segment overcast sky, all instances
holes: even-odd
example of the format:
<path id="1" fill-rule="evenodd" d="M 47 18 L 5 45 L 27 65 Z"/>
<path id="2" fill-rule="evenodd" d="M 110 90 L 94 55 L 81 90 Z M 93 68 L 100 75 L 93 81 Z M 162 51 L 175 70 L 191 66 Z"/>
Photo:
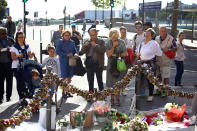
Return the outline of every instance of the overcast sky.
<path id="1" fill-rule="evenodd" d="M 63 11 L 65 4 L 67 8 L 67 14 L 69 14 L 70 12 L 71 16 L 72 16 L 77 13 L 84 10 L 93 10 L 96 8 L 92 5 L 91 0 L 47 0 L 47 2 L 46 4 L 44 0 L 28 0 L 27 4 L 26 5 L 26 9 L 31 13 L 27 16 L 33 18 L 33 12 L 39 11 L 39 17 L 41 17 L 45 18 L 46 16 L 46 9 L 48 13 L 47 14 L 48 18 L 58 18 L 63 17 Z M 10 15 L 14 18 L 12 19 L 16 20 L 23 17 L 23 4 L 22 0 L 5 0 L 8 2 L 8 6 L 10 9 Z M 126 8 L 129 9 L 133 9 L 138 10 L 139 3 L 143 1 L 144 0 L 126 0 Z M 190 4 L 195 3 L 197 3 L 197 0 L 180 0 L 184 3 Z M 167 3 L 167 2 L 171 2 L 174 0 L 161 0 L 162 2 L 162 7 L 165 7 Z M 149 2 L 158 1 L 160 0 L 145 0 L 145 2 Z M 118 7 L 115 9 L 119 9 L 122 7 Z"/>

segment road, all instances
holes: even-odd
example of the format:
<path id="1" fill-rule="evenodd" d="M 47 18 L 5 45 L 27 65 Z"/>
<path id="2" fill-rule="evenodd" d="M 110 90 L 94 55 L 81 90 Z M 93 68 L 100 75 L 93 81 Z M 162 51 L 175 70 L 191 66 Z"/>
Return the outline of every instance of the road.
<path id="1" fill-rule="evenodd" d="M 36 53 L 36 54 L 39 60 L 40 59 L 39 55 L 40 49 L 39 50 L 40 44 L 41 41 L 43 44 L 43 48 L 45 48 L 47 44 L 49 44 L 50 43 L 51 33 L 52 30 L 57 30 L 59 26 L 52 26 L 40 26 L 34 27 L 28 26 L 27 29 L 27 43 L 30 44 L 31 50 Z M 185 62 L 185 71 L 183 77 L 183 81 L 184 87 L 182 88 L 177 88 L 177 90 L 181 90 L 190 92 L 194 92 L 197 91 L 197 88 L 193 88 L 195 87 L 193 86 L 197 84 L 196 77 L 197 79 L 197 50 L 195 49 L 185 49 L 185 52 L 187 59 Z M 74 95 L 74 97 L 72 98 L 68 98 L 65 102 L 62 107 L 62 112 L 58 113 L 57 119 L 61 118 L 65 115 L 69 113 L 70 110 L 79 110 L 88 109 L 90 108 L 92 103 L 89 103 L 82 98 L 82 97 Z M 185 103 L 190 106 L 191 104 L 191 100 L 183 99 L 185 98 L 180 98 L 174 99 L 174 97 L 170 97 L 164 98 L 156 97 L 152 103 L 151 104 L 146 102 L 145 98 L 142 98 L 141 103 L 141 110 L 149 110 L 158 108 L 162 107 L 168 102 L 175 102 L 181 105 Z M 4 103 L 0 105 L 0 119 L 4 119 L 8 118 L 13 115 L 16 111 L 18 107 L 18 95 L 16 89 L 16 82 L 14 78 L 13 92 L 12 94 L 11 101 L 6 103 L 4 100 Z M 131 101 L 131 99 L 134 93 L 134 79 L 132 79 L 130 83 L 130 87 L 127 91 L 129 94 L 126 96 L 122 96 L 121 99 L 121 106 L 119 107 L 115 106 L 112 108 L 115 108 L 123 112 L 128 113 L 130 107 Z M 72 84 L 79 88 L 84 90 L 88 90 L 88 84 L 86 75 L 82 77 L 74 76 L 72 80 Z M 102 25 L 98 25 L 99 32 L 99 36 L 108 36 L 109 30 Z M 176 71 L 175 68 L 174 63 L 171 70 L 170 85 L 174 86 L 174 79 Z M 30 121 L 36 122 L 38 119 L 38 113 L 36 113 Z M 103 74 L 103 79 L 105 85 L 106 79 L 106 71 L 104 71 Z M 58 100 L 60 100 L 61 96 L 61 89 L 57 92 L 58 94 Z M 132 33 L 128 32 L 128 37 L 131 38 L 135 35 Z M 80 24 L 77 28 L 80 30 L 82 27 Z M 86 33 L 84 37 L 88 39 L 88 34 Z M 107 63 L 107 57 L 105 57 L 105 66 Z M 95 79 L 95 87 L 98 87 L 96 81 Z M 42 38 L 40 40 L 40 30 Z M 34 31 L 34 41 L 33 38 L 33 29 Z M 83 55 L 82 59 L 84 60 L 85 58 Z M 43 56 L 44 58 L 47 56 Z M 109 101 L 109 97 L 107 100 Z M 89 25 L 88 24 L 87 29 Z"/>

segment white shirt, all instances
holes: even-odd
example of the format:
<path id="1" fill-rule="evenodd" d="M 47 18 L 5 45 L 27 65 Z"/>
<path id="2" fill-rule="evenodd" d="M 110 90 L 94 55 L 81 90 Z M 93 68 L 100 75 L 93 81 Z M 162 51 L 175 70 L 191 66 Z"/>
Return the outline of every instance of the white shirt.
<path id="1" fill-rule="evenodd" d="M 135 34 L 132 40 L 132 45 L 133 47 L 136 43 L 136 50 L 140 44 L 144 41 L 145 41 L 145 33 L 144 32 L 140 35 L 137 34 L 136 40 L 135 38 Z"/>
<path id="2" fill-rule="evenodd" d="M 19 60 L 17 59 L 15 60 L 13 60 L 12 63 L 12 68 L 18 68 L 19 62 Z M 16 49 L 13 45 L 10 49 L 10 52 L 13 52 L 17 55 L 15 56 L 19 55 L 18 49 Z M 28 52 L 31 52 L 31 50 L 28 46 L 27 53 L 28 55 Z M 26 47 L 22 46 L 20 47 L 23 49 Z"/>
<path id="3" fill-rule="evenodd" d="M 140 60 L 147 60 L 145 61 L 153 59 L 155 56 L 162 56 L 162 52 L 160 47 L 158 43 L 154 40 L 152 40 L 147 43 L 145 45 L 143 41 L 142 44 L 138 46 L 137 51 L 137 52 L 141 54 L 140 58 L 142 59 Z M 141 46 L 141 50 L 140 48 Z"/>
<path id="4" fill-rule="evenodd" d="M 177 41 L 176 43 L 177 47 L 176 55 L 174 60 L 180 61 L 184 61 L 186 58 L 184 53 L 184 49 L 183 45 L 179 42 L 181 41 Z"/>
<path id="5" fill-rule="evenodd" d="M 50 57 L 45 58 L 42 64 L 42 67 L 46 66 L 47 67 L 45 68 L 50 67 L 52 68 L 52 72 L 56 73 L 59 77 L 60 75 L 60 68 L 59 59 L 56 57 L 52 57 L 48 56 Z"/>
<path id="6" fill-rule="evenodd" d="M 122 39 L 125 43 L 126 48 L 129 49 L 127 48 L 132 48 L 132 45 L 131 40 L 125 37 L 126 38 Z"/>

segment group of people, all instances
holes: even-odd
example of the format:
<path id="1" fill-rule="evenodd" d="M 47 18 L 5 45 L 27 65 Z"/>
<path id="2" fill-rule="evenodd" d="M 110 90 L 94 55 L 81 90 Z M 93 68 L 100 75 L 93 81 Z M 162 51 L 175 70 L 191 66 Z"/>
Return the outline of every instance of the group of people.
<path id="1" fill-rule="evenodd" d="M 62 78 L 69 84 L 74 74 L 74 67 L 70 65 L 70 59 L 77 59 L 84 54 L 86 55 L 86 59 L 84 63 L 86 67 L 87 77 L 90 93 L 95 93 L 94 84 L 94 74 L 96 74 L 98 85 L 100 91 L 104 90 L 103 77 L 104 64 L 105 52 L 109 61 L 107 63 L 106 88 L 113 88 L 114 83 L 122 79 L 127 72 L 127 70 L 121 71 L 117 70 L 117 60 L 121 59 L 125 60 L 131 54 L 127 51 L 131 50 L 133 55 L 133 61 L 125 62 L 128 68 L 134 65 L 137 60 L 141 60 L 145 64 L 151 67 L 153 72 L 162 79 L 164 84 L 169 84 L 170 72 L 170 65 L 174 59 L 177 67 L 177 73 L 175 79 L 175 86 L 180 86 L 183 72 L 183 61 L 185 60 L 184 49 L 182 42 L 184 38 L 184 33 L 182 32 L 178 35 L 179 39 L 177 42 L 171 35 L 168 35 L 166 27 L 160 27 L 159 36 L 156 36 L 156 34 L 152 27 L 152 23 L 146 23 L 144 26 L 141 21 L 134 22 L 137 33 L 131 41 L 127 36 L 127 29 L 124 27 L 120 27 L 120 29 L 112 28 L 109 33 L 108 41 L 106 42 L 98 37 L 98 31 L 94 28 L 90 28 L 88 31 L 90 38 L 83 43 L 80 51 L 80 46 L 81 34 L 76 29 L 76 24 L 71 25 L 73 31 L 65 30 L 63 32 L 63 26 L 59 24 L 59 30 L 53 34 L 52 40 L 53 45 L 48 46 L 48 52 L 49 56 L 44 60 L 42 66 L 52 67 L 52 71 L 59 75 Z M 19 69 L 21 63 L 23 59 L 28 59 L 34 57 L 35 53 L 31 52 L 30 46 L 25 43 L 25 35 L 21 32 L 17 32 L 15 39 L 15 43 L 11 44 L 7 41 L 5 36 L 7 32 L 5 28 L 1 28 L 0 31 L 0 77 L 0 101 L 2 104 L 4 91 L 4 81 L 6 78 L 6 97 L 8 102 L 10 100 L 12 89 L 12 85 L 13 73 L 16 78 L 17 84 L 17 89 L 20 100 L 24 98 L 22 91 L 25 85 L 21 72 Z M 149 95 L 146 101 L 153 101 L 154 88 L 153 84 L 147 79 L 149 90 Z M 121 92 L 125 92 L 123 91 L 116 91 L 116 94 L 111 94 L 111 104 L 114 105 L 114 96 L 116 96 L 116 105 L 119 106 L 120 102 L 119 98 Z M 39 85 L 39 72 L 33 69 L 32 76 L 33 82 L 35 85 Z M 169 53 L 176 53 L 175 57 L 170 58 L 168 55 Z M 161 93 L 162 97 L 166 95 L 165 92 L 155 91 Z M 65 93 L 68 97 L 72 95 Z M 142 79 L 146 79 L 143 75 L 142 74 Z"/>
<path id="2" fill-rule="evenodd" d="M 98 38 L 98 31 L 94 28 L 89 29 L 90 39 L 84 42 L 81 50 L 74 50 L 77 48 L 75 42 L 71 37 L 72 32 L 62 33 L 63 40 L 57 43 L 56 52 L 60 59 L 61 74 L 61 77 L 66 78 L 69 84 L 73 75 L 73 67 L 69 67 L 69 58 L 74 57 L 76 58 L 84 54 L 86 55 L 86 59 L 84 63 L 86 67 L 88 84 L 89 84 L 89 91 L 94 93 L 94 74 L 96 74 L 99 89 L 101 92 L 104 88 L 102 76 L 103 71 L 104 67 L 104 56 L 106 52 L 108 59 L 107 68 L 106 88 L 113 88 L 113 84 L 118 81 L 122 79 L 127 72 L 127 70 L 117 72 L 116 68 L 118 58 L 124 59 L 129 56 L 128 50 L 131 49 L 134 57 L 132 62 L 127 63 L 127 67 L 131 67 L 137 60 L 142 60 L 144 64 L 148 65 L 152 67 L 152 71 L 160 78 L 160 81 L 167 85 L 169 84 L 170 74 L 170 67 L 174 59 L 174 61 L 177 67 L 177 73 L 175 79 L 175 86 L 182 86 L 181 80 L 183 72 L 183 61 L 185 60 L 184 49 L 182 42 L 184 38 L 184 34 L 182 31 L 178 36 L 178 41 L 171 36 L 167 31 L 166 27 L 160 27 L 159 36 L 156 36 L 156 32 L 152 29 L 152 25 L 149 21 L 143 25 L 141 21 L 136 21 L 135 26 L 137 33 L 131 41 L 127 36 L 127 30 L 124 26 L 119 29 L 112 28 L 109 33 L 109 40 L 105 43 L 102 39 Z M 153 95 L 159 93 L 162 97 L 166 97 L 166 92 L 162 92 L 158 90 L 154 93 L 154 86 L 147 78 L 148 85 L 149 91 L 149 95 L 146 101 L 153 101 Z M 116 94 L 111 94 L 111 104 L 114 105 L 114 95 L 116 96 L 116 105 L 119 105 L 120 90 Z M 175 57 L 170 58 L 167 53 L 176 53 Z M 143 75 L 142 74 L 142 79 L 146 79 Z M 62 60 L 64 56 L 65 60 Z"/>
<path id="3" fill-rule="evenodd" d="M 137 33 L 134 37 L 132 41 L 134 46 L 133 51 L 136 51 L 136 58 L 143 61 L 143 62 L 151 67 L 156 76 L 158 76 L 160 80 L 161 83 L 162 81 L 165 85 L 169 85 L 170 74 L 172 62 L 174 61 L 176 66 L 177 72 L 175 78 L 175 86 L 182 86 L 182 82 L 181 81 L 184 70 L 183 65 L 184 59 L 185 61 L 184 48 L 182 42 L 184 38 L 184 33 L 180 32 L 178 36 L 178 40 L 177 40 L 167 33 L 167 28 L 165 27 L 160 27 L 159 32 L 159 36 L 156 36 L 156 35 L 155 31 L 151 28 L 144 28 L 144 31 L 143 28 L 143 24 L 139 21 L 138 20 L 135 24 L 136 29 Z M 155 91 L 157 92 L 153 93 L 154 89 L 154 86 L 147 78 L 149 90 L 149 95 L 147 99 L 147 101 L 152 101 L 153 99 L 153 94 L 157 95 L 161 95 L 161 97 L 163 97 L 167 96 L 166 92 L 157 90 Z M 145 26 L 149 25 L 149 27 L 153 26 L 150 23 Z M 142 78 L 143 80 L 143 76 L 142 74 Z"/>

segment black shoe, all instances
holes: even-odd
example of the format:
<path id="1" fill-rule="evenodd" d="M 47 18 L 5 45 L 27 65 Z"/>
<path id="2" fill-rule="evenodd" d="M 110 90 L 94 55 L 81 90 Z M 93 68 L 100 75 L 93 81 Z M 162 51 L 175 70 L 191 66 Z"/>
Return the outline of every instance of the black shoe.
<path id="1" fill-rule="evenodd" d="M 69 92 L 67 95 L 67 99 L 69 97 L 73 97 Z"/>
<path id="2" fill-rule="evenodd" d="M 20 104 L 22 107 L 26 107 L 28 104 L 28 103 L 25 99 L 23 100 L 22 100 Z"/>
<path id="3" fill-rule="evenodd" d="M 11 101 L 11 99 L 9 98 L 7 98 L 6 101 L 7 102 Z"/>
<path id="4" fill-rule="evenodd" d="M 93 101 L 89 99 L 86 101 L 91 102 Z"/>

